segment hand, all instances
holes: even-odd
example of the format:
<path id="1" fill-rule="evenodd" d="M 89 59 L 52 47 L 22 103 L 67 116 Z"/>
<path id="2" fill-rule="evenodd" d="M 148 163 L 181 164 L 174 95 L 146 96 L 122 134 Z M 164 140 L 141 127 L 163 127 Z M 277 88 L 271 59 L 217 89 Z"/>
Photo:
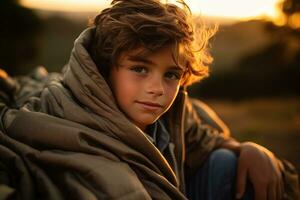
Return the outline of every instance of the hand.
<path id="1" fill-rule="evenodd" d="M 239 199 L 244 195 L 247 179 L 253 184 L 255 200 L 274 200 L 281 199 L 283 195 L 283 184 L 279 164 L 272 152 L 261 146 L 254 143 L 249 142 L 241 143 L 240 149 L 240 153 L 238 161 L 237 179 L 236 194 L 236 198 Z"/>

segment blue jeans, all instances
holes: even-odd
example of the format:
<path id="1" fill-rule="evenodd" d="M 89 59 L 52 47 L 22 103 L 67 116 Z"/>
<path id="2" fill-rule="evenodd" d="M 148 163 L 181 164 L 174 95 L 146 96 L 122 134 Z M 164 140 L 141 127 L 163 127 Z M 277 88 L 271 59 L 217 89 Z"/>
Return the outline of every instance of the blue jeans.
<path id="1" fill-rule="evenodd" d="M 186 180 L 186 197 L 191 200 L 230 200 L 235 199 L 235 185 L 237 165 L 237 158 L 235 154 L 231 151 L 226 149 L 218 149 L 211 153 L 209 157 L 202 167 L 197 171 L 195 175 Z M 249 182 L 245 194 L 242 200 L 248 200 L 253 199 L 253 190 Z"/>

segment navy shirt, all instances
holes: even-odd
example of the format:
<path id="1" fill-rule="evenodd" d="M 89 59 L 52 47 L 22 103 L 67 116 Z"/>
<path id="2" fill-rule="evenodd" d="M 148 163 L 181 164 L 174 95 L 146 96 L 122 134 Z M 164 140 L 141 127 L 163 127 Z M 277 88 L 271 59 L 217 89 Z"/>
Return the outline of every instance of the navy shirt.
<path id="1" fill-rule="evenodd" d="M 168 132 L 164 124 L 161 119 L 159 119 L 154 123 L 150 125 L 147 127 L 145 132 L 147 133 L 148 137 L 159 150 L 162 154 L 164 151 L 168 146 L 170 141 L 170 137 Z"/>

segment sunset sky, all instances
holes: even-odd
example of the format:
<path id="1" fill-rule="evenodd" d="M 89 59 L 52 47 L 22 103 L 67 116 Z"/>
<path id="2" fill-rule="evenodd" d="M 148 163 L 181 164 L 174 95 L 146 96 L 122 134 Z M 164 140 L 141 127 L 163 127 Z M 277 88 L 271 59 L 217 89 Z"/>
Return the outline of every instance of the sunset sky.
<path id="1" fill-rule="evenodd" d="M 191 8 L 194 13 L 200 13 L 203 15 L 232 18 L 241 19 L 245 19 L 259 17 L 269 17 L 274 18 L 278 15 L 277 10 L 276 4 L 282 0 L 186 0 L 186 2 Z M 49 10 L 70 11 L 98 11 L 102 8 L 109 5 L 111 1 L 107 0 L 47 0 L 21 0 L 21 3 L 25 6 L 29 7 Z"/>

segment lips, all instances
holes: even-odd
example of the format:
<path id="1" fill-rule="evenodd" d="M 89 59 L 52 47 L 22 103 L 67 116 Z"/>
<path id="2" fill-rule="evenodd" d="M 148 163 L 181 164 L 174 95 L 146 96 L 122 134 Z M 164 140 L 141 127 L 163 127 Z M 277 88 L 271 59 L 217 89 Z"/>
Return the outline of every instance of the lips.
<path id="1" fill-rule="evenodd" d="M 135 101 L 138 103 L 150 106 L 157 107 L 161 107 L 163 106 L 157 103 L 150 102 L 144 101 Z"/>
<path id="2" fill-rule="evenodd" d="M 136 101 L 136 103 L 140 104 L 144 108 L 148 110 L 153 110 L 153 111 L 163 107 L 162 105 L 154 102 L 142 101 Z"/>

